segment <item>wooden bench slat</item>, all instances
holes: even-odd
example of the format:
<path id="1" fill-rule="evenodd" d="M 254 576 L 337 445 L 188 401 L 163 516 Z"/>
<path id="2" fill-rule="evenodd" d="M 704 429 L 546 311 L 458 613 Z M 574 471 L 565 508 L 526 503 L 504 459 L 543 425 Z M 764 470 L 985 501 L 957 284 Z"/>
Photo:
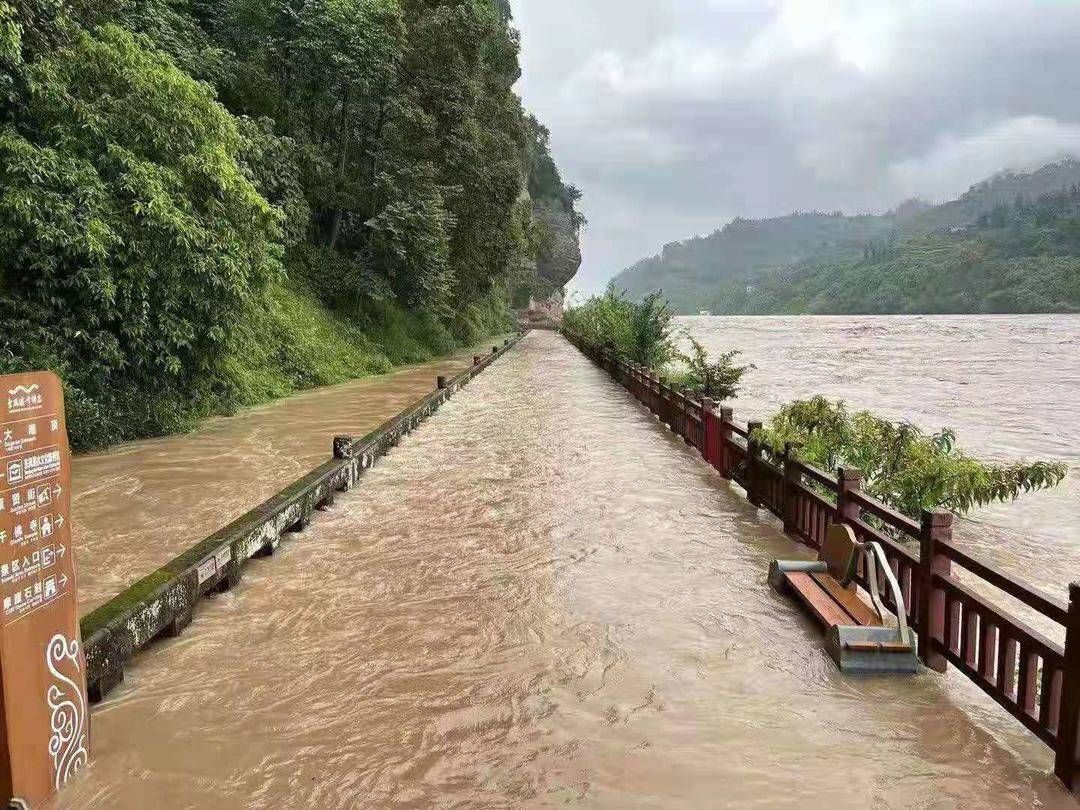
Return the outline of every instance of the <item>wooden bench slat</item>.
<path id="1" fill-rule="evenodd" d="M 819 621 L 829 627 L 840 625 L 849 625 L 853 619 L 838 605 L 810 574 L 798 572 L 787 573 L 787 580 L 792 589 L 811 611 Z"/>
<path id="2" fill-rule="evenodd" d="M 855 592 L 842 587 L 838 581 L 828 574 L 813 574 L 814 579 L 828 594 L 836 602 L 849 614 L 854 622 L 861 626 L 882 626 L 882 622 L 874 610 L 867 605 Z"/>

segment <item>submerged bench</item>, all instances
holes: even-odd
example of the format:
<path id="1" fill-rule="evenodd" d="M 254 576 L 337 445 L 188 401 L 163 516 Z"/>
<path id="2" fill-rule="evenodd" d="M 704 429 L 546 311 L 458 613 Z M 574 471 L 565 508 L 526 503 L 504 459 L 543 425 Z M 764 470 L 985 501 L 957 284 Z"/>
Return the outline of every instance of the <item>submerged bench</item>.
<path id="1" fill-rule="evenodd" d="M 919 670 L 913 634 L 907 626 L 902 595 L 882 550 L 876 543 L 859 544 L 849 526 L 837 524 L 829 528 L 817 561 L 772 561 L 769 573 L 770 584 L 780 593 L 791 593 L 826 630 L 828 651 L 843 673 L 913 673 Z M 898 607 L 896 627 L 886 627 L 884 619 L 886 610 L 878 594 L 878 565 Z M 860 597 L 854 581 L 860 557 L 865 560 L 871 605 Z"/>

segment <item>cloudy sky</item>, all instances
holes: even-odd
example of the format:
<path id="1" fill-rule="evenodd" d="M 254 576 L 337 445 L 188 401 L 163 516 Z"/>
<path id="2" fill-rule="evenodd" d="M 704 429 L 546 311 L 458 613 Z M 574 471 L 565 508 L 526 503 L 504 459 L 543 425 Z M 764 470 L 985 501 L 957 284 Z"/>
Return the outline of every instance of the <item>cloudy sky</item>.
<path id="1" fill-rule="evenodd" d="M 1001 168 L 1032 166 L 1080 148 L 1080 0 L 554 0 L 511 0 L 517 25 L 522 31 L 524 76 L 518 88 L 525 102 L 552 130 L 553 150 L 567 180 L 583 188 L 590 225 L 584 238 L 585 262 L 574 287 L 591 291 L 638 258 L 656 253 L 663 243 L 712 231 L 734 216 L 773 216 L 800 210 L 880 211 L 916 194 L 931 201 L 952 197 Z"/>

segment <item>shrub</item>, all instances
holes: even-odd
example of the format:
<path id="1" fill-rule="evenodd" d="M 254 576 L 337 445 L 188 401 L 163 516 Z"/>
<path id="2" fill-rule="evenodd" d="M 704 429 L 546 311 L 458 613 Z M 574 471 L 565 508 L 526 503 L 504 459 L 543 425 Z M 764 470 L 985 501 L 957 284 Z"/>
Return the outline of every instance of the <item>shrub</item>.
<path id="1" fill-rule="evenodd" d="M 741 353 L 738 349 L 723 353 L 715 360 L 710 360 L 707 350 L 695 339 L 690 337 L 692 355 L 681 355 L 688 368 L 680 373 L 673 374 L 670 379 L 677 387 L 687 389 L 701 397 L 708 397 L 718 402 L 734 399 L 738 392 L 741 381 L 747 372 L 756 368 L 753 364 L 740 366 L 735 364 L 735 359 Z"/>
<path id="2" fill-rule="evenodd" d="M 629 300 L 624 292 L 618 291 L 610 284 L 604 294 L 591 298 L 580 306 L 571 308 L 564 313 L 564 324 L 591 342 L 608 347 L 628 360 L 658 371 L 678 355 L 675 344 L 674 313 L 660 291 L 650 293 L 639 303 Z"/>
<path id="3" fill-rule="evenodd" d="M 955 433 L 948 429 L 929 435 L 909 423 L 894 423 L 864 411 L 851 414 L 842 401 L 833 402 L 819 396 L 786 404 L 755 436 L 775 450 L 782 451 L 786 442 L 794 443 L 797 458 L 830 471 L 845 465 L 862 471 L 868 493 L 906 514 L 916 516 L 924 509 L 944 507 L 963 514 L 980 505 L 1013 500 L 1026 492 L 1055 487 L 1067 476 L 1067 466 L 1061 463 L 1041 461 L 996 465 L 976 460 L 955 446 Z"/>

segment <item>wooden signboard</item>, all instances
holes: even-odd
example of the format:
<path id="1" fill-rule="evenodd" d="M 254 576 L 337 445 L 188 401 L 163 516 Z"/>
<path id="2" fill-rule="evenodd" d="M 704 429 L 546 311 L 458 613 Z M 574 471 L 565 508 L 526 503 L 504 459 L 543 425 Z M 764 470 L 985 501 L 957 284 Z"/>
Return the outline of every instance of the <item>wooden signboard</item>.
<path id="1" fill-rule="evenodd" d="M 0 651 L 0 790 L 14 806 L 36 807 L 54 793 L 88 760 L 89 740 L 84 658 L 78 624 L 75 563 L 70 530 L 70 460 L 60 380 L 53 374 L 44 372 L 0 377 Z"/>

